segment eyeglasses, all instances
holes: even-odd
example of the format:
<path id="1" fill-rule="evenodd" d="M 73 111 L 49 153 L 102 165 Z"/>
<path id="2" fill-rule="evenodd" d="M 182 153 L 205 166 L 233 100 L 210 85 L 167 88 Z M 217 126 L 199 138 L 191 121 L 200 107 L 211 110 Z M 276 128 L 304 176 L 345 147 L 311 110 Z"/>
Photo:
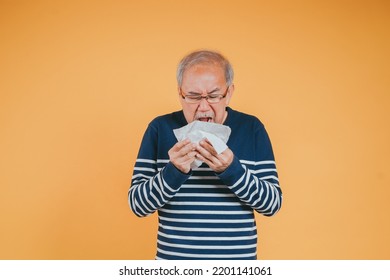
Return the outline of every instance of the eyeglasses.
<path id="1" fill-rule="evenodd" d="M 229 87 L 230 86 L 228 86 L 224 94 L 218 94 L 212 93 L 205 95 L 207 96 L 203 96 L 200 94 L 184 94 L 181 88 L 180 87 L 180 92 L 182 96 L 183 99 L 188 103 L 194 104 L 196 103 L 200 103 L 203 98 L 206 99 L 207 102 L 211 104 L 214 104 L 220 102 L 220 100 L 226 97 Z"/>

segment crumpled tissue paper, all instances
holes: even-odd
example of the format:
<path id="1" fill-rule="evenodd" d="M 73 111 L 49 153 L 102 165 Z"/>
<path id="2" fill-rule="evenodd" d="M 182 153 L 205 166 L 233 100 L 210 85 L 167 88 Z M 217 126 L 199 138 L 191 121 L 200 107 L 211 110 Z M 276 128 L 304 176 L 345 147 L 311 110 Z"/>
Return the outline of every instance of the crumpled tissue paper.
<path id="1" fill-rule="evenodd" d="M 187 138 L 193 143 L 198 144 L 202 139 L 207 138 L 214 148 L 218 154 L 222 153 L 224 151 L 228 148 L 226 144 L 230 136 L 231 132 L 230 127 L 220 124 L 207 122 L 197 121 L 193 121 L 185 126 L 173 130 L 174 134 L 178 141 L 181 141 Z M 191 165 L 191 168 L 199 167 L 203 162 L 199 160 L 195 160 Z"/>

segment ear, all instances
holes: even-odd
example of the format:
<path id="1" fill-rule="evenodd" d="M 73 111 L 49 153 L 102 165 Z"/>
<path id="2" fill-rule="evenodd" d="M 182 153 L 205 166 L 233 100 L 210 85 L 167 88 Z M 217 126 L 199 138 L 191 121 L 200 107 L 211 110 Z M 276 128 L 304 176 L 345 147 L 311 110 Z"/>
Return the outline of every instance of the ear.
<path id="1" fill-rule="evenodd" d="M 228 106 L 231 98 L 232 98 L 234 91 L 235 87 L 234 84 L 231 84 L 229 87 L 226 97 L 225 96 L 226 102 L 226 106 Z"/>
<path id="2" fill-rule="evenodd" d="M 179 99 L 180 101 L 182 98 L 181 92 L 181 88 L 179 85 L 177 88 L 177 91 Z"/>

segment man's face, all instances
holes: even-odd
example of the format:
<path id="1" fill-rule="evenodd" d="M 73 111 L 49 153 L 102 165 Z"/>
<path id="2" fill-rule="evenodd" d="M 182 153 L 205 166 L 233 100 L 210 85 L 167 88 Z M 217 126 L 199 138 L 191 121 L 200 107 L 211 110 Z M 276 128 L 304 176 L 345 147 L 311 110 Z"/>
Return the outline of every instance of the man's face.
<path id="1" fill-rule="evenodd" d="M 227 115 L 226 108 L 228 105 L 234 90 L 234 85 L 227 87 L 223 69 L 219 65 L 213 64 L 198 64 L 200 65 L 195 65 L 188 69 L 183 73 L 183 76 L 181 88 L 181 93 L 179 87 L 179 96 L 185 117 L 188 123 L 197 120 L 217 123 L 222 124 L 225 120 Z M 182 94 L 187 95 L 194 95 L 198 94 L 204 96 L 208 94 L 224 94 L 227 93 L 225 98 L 223 98 L 217 103 L 210 104 L 205 98 L 201 99 L 198 103 L 188 103 L 182 98 Z"/>

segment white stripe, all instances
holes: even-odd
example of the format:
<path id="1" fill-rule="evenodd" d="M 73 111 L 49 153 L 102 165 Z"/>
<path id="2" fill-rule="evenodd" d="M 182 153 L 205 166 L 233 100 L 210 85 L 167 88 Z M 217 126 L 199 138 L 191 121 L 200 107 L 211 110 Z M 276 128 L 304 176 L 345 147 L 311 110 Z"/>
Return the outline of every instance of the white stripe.
<path id="1" fill-rule="evenodd" d="M 168 189 L 171 193 L 174 193 L 175 191 L 176 190 L 172 189 L 164 179 L 162 175 L 162 173 L 160 173 L 161 177 L 164 187 Z"/>
<path id="2" fill-rule="evenodd" d="M 142 159 L 138 158 L 140 159 L 136 159 L 136 163 L 137 162 L 149 163 L 156 164 L 156 161 L 154 160 L 146 159 Z"/>
<path id="3" fill-rule="evenodd" d="M 231 193 L 221 193 L 223 194 L 215 193 L 180 193 L 180 192 L 176 194 L 176 196 L 183 197 L 234 197 L 235 195 Z"/>
<path id="4" fill-rule="evenodd" d="M 262 184 L 260 180 L 255 177 L 256 179 L 256 185 L 258 189 L 260 188 L 260 189 L 260 193 L 258 199 L 252 204 L 255 205 L 262 199 L 262 197 L 264 192 L 264 188 L 262 186 L 261 189 L 259 185 L 260 183 L 260 185 Z"/>
<path id="5" fill-rule="evenodd" d="M 166 189 L 167 187 L 170 191 L 170 188 L 165 186 L 167 185 L 166 184 L 161 174 L 163 173 L 158 173 L 156 177 L 157 177 L 158 181 L 155 186 L 161 190 L 163 195 L 162 198 L 163 201 L 167 201 L 166 200 L 171 198 L 173 196 L 169 195 L 166 191 Z"/>
<path id="6" fill-rule="evenodd" d="M 160 200 L 164 202 L 164 196 L 168 196 L 164 194 L 163 193 L 163 192 L 155 180 L 153 182 L 153 186 L 154 188 L 158 193 L 161 199 Z"/>
<path id="7" fill-rule="evenodd" d="M 129 201 L 131 207 L 136 214 L 136 215 L 141 216 L 142 216 L 137 210 L 137 203 L 134 196 L 135 196 L 135 190 L 132 188 L 130 188 L 129 191 L 130 192 Z"/>
<path id="8" fill-rule="evenodd" d="M 132 180 L 132 186 L 134 186 L 138 185 L 147 181 L 146 179 L 142 179 L 140 180 Z"/>
<path id="9" fill-rule="evenodd" d="M 245 177 L 246 173 L 246 169 L 248 169 L 244 166 L 242 167 L 245 169 L 244 173 L 238 181 L 236 181 L 236 182 L 233 186 L 229 187 L 232 189 L 236 187 L 236 186 L 240 184 Z"/>
<path id="10" fill-rule="evenodd" d="M 240 160 L 240 162 L 244 164 L 257 165 L 271 164 L 275 164 L 275 161 L 270 160 L 260 161 L 255 162 L 257 161 L 244 160 Z M 136 158 L 136 162 L 153 163 L 151 164 L 160 163 L 168 163 L 169 161 L 169 159 L 157 159 L 157 161 L 155 160 L 138 158 L 137 160 Z M 204 167 L 200 167 L 196 169 L 193 170 L 211 170 L 210 168 Z"/>
<path id="11" fill-rule="evenodd" d="M 135 204 L 136 208 L 140 211 L 141 216 L 144 216 L 145 217 L 151 214 L 151 213 L 146 212 L 142 209 L 137 200 L 136 199 Z"/>
<path id="12" fill-rule="evenodd" d="M 213 171 L 211 168 L 207 167 L 200 167 L 193 169 L 193 171 Z"/>
<path id="13" fill-rule="evenodd" d="M 275 200 L 275 194 L 276 196 L 273 186 L 271 184 L 267 183 L 271 197 L 269 200 L 268 207 L 263 211 L 268 211 L 272 209 L 272 206 Z"/>
<path id="14" fill-rule="evenodd" d="M 259 209 L 262 209 L 266 204 L 267 202 L 268 204 L 268 199 L 270 191 L 269 186 L 266 182 L 264 185 L 266 190 L 266 196 L 263 202 L 259 207 Z"/>
<path id="15" fill-rule="evenodd" d="M 174 239 L 187 240 L 193 240 L 212 241 L 227 241 L 225 240 L 232 241 L 249 240 L 256 239 L 257 237 L 257 235 L 244 236 L 226 237 L 219 237 L 221 236 L 213 237 L 209 237 L 193 236 L 189 236 L 173 235 L 167 234 L 160 232 L 157 234 L 163 237 Z"/>
<path id="16" fill-rule="evenodd" d="M 174 210 L 162 208 L 160 209 L 158 209 L 162 212 L 170 213 L 183 214 L 207 214 L 212 215 L 216 214 L 225 215 L 231 215 L 238 214 L 236 215 L 248 214 L 252 214 L 252 212 L 251 210 L 245 211 L 229 211 L 227 210 L 223 211 L 203 210 L 181 210 L 183 211 L 178 210 Z"/>
<path id="17" fill-rule="evenodd" d="M 146 214 L 140 207 L 136 199 L 134 202 L 134 208 L 138 210 L 140 210 L 138 211 L 135 212 L 140 216 L 145 216 Z M 140 213 L 139 211 L 141 211 Z"/>
<path id="18" fill-rule="evenodd" d="M 244 173 L 246 174 L 246 177 L 244 185 L 238 190 L 234 192 L 238 195 L 247 188 L 248 183 L 251 176 L 251 173 L 249 172 Z M 249 191 L 249 187 L 247 191 L 247 192 Z M 240 196 L 242 197 L 241 194 Z"/>
<path id="19" fill-rule="evenodd" d="M 167 198 L 165 197 L 169 197 L 169 196 L 165 191 L 165 190 L 163 186 L 161 175 L 161 173 L 158 173 L 155 178 L 154 181 L 154 187 L 159 190 L 160 190 L 161 195 L 162 193 L 161 197 L 163 201 Z M 157 177 L 157 181 L 156 183 L 156 179 Z"/>
<path id="20" fill-rule="evenodd" d="M 136 178 L 140 177 L 148 179 L 152 178 L 152 176 L 148 176 L 141 173 L 139 174 L 137 174 L 132 176 L 132 180 L 134 180 Z"/>
<path id="21" fill-rule="evenodd" d="M 253 199 L 254 196 L 258 194 L 258 188 L 255 187 L 255 189 L 251 195 L 250 196 L 248 200 L 246 201 L 249 202 Z M 255 181 L 253 181 L 250 187 L 254 186 L 252 185 L 255 184 Z"/>
<path id="22" fill-rule="evenodd" d="M 196 180 L 203 180 L 207 179 L 214 180 L 219 180 L 219 177 L 215 176 L 190 176 L 189 179 Z"/>
<path id="23" fill-rule="evenodd" d="M 156 170 L 152 168 L 138 167 L 134 167 L 134 170 L 141 171 L 146 171 L 155 173 L 156 171 Z"/>
<path id="24" fill-rule="evenodd" d="M 269 172 L 277 172 L 277 169 L 260 169 L 258 170 L 250 170 L 251 173 L 255 174 Z"/>
<path id="25" fill-rule="evenodd" d="M 266 176 L 260 177 L 258 178 L 262 180 L 272 179 L 277 181 L 278 183 L 279 181 L 278 177 L 271 175 L 270 176 Z"/>
<path id="26" fill-rule="evenodd" d="M 161 201 L 152 193 L 150 194 L 153 199 L 155 200 L 157 205 L 156 204 L 157 208 L 161 208 L 164 204 L 163 202 L 159 202 Z"/>
<path id="27" fill-rule="evenodd" d="M 243 205 L 239 202 L 209 202 L 211 201 L 205 202 L 201 202 L 183 201 L 170 201 L 166 203 L 170 205 L 179 205 L 198 206 L 241 206 Z"/>
<path id="28" fill-rule="evenodd" d="M 205 258 L 203 259 L 212 258 L 223 258 L 228 259 L 235 258 L 252 257 L 256 256 L 256 251 L 255 253 L 241 254 L 233 254 L 229 255 L 225 254 L 220 255 L 218 254 L 193 254 L 179 253 L 166 251 L 159 248 L 157 248 L 158 251 L 164 254 L 169 255 L 179 256 L 183 257 L 196 258 Z"/>
<path id="29" fill-rule="evenodd" d="M 253 186 L 256 182 L 254 179 L 250 184 L 248 188 L 246 193 L 242 196 L 239 197 L 243 200 L 241 201 L 248 203 L 252 200 L 253 196 L 257 194 L 258 192 L 258 188 L 255 187 L 254 189 L 255 189 L 247 199 L 247 197 Z"/>
<path id="30" fill-rule="evenodd" d="M 275 208 L 280 208 L 278 207 L 279 203 L 279 196 L 276 196 L 276 198 L 271 209 L 271 212 L 274 211 Z"/>
<path id="31" fill-rule="evenodd" d="M 226 223 L 253 223 L 254 221 L 254 219 L 228 219 L 224 220 L 220 219 L 181 219 L 171 218 L 160 216 L 159 219 L 165 221 L 179 222 L 188 223 L 211 223 L 215 224 Z"/>
<path id="32" fill-rule="evenodd" d="M 154 212 L 155 210 L 155 204 L 150 201 L 149 197 L 152 192 L 153 187 L 152 185 L 152 181 L 149 181 L 149 191 L 147 191 L 146 185 L 145 183 L 144 191 L 144 195 L 145 199 L 148 204 L 148 207 L 149 212 Z M 151 209 L 149 209 L 150 206 Z"/>
<path id="33" fill-rule="evenodd" d="M 152 210 L 147 207 L 143 199 L 141 192 L 142 191 L 141 188 L 139 188 L 137 189 L 139 201 L 143 207 L 145 210 L 146 208 L 147 213 L 149 213 L 153 212 Z M 143 195 L 146 196 L 146 188 L 144 188 L 143 191 Z"/>
<path id="34" fill-rule="evenodd" d="M 215 249 L 215 250 L 220 249 L 244 249 L 253 248 L 257 247 L 257 244 L 241 245 L 227 245 L 217 246 L 197 245 L 175 244 L 164 242 L 159 240 L 156 242 L 162 245 L 177 248 L 196 249 L 206 250 Z"/>
<path id="35" fill-rule="evenodd" d="M 244 160 L 240 160 L 240 162 L 244 164 L 257 165 L 273 164 L 275 164 L 275 161 L 269 160 L 263 161 L 259 161 L 255 162 L 255 161 Z"/>
<path id="36" fill-rule="evenodd" d="M 159 226 L 162 228 L 170 230 L 186 231 L 195 232 L 246 232 L 256 230 L 256 226 L 252 227 L 242 228 L 192 228 L 182 227 L 166 226 L 159 223 Z"/>
<path id="37" fill-rule="evenodd" d="M 187 184 L 183 184 L 181 187 L 181 189 L 186 188 L 193 188 L 198 190 L 205 189 L 225 189 L 226 187 L 226 185 L 203 185 Z"/>

